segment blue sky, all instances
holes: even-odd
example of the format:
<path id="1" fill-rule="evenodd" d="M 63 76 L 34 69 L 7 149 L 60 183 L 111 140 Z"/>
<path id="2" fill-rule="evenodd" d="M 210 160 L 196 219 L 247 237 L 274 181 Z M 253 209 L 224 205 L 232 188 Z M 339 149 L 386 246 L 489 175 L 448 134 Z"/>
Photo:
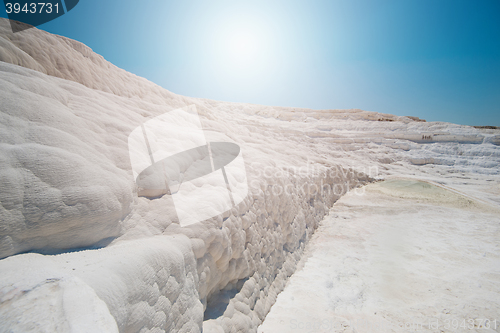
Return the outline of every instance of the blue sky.
<path id="1" fill-rule="evenodd" d="M 155 0 L 80 0 L 79 4 L 67 14 L 38 28 L 81 41 L 116 65 L 156 83 L 171 91 L 182 95 L 228 101 L 319 109 L 354 108 L 400 115 L 412 115 L 431 121 L 443 121 L 473 125 L 500 125 L 500 0 L 369 0 L 247 1 L 187 0 L 177 1 Z"/>

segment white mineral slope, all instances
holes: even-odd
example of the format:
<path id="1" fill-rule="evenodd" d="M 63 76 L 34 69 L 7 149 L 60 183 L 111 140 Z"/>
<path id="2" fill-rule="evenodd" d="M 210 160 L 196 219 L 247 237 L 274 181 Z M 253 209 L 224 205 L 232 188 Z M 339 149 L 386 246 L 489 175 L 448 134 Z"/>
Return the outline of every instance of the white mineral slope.
<path id="1" fill-rule="evenodd" d="M 348 194 L 337 201 L 308 244 L 298 270 L 290 280 L 257 332 L 500 332 L 500 251 L 500 209 L 427 182 L 404 179 L 391 179 Z"/>
<path id="2" fill-rule="evenodd" d="M 164 104 L 167 100 L 169 105 L 184 105 L 183 97 L 172 93 L 142 78 L 123 70 L 106 61 L 103 57 L 93 52 L 91 48 L 79 42 L 60 36 L 51 34 L 35 28 L 16 33 L 12 33 L 9 21 L 0 17 L 0 61 L 9 63 L 35 70 L 39 72 L 79 83 L 89 88 L 129 98 L 135 98 L 155 104 Z"/>
<path id="3" fill-rule="evenodd" d="M 35 29 L 11 34 L 7 20 L 0 20 L 0 256 L 0 318 L 0 332 L 149 332 L 255 332 L 294 271 L 309 238 L 335 201 L 349 190 L 372 180 L 397 175 L 434 181 L 460 192 L 473 190 L 474 196 L 491 205 L 499 205 L 500 133 L 445 123 L 421 123 L 408 118 L 357 110 L 310 110 L 220 102 L 178 96 L 112 65 L 80 43 Z M 241 204 L 220 216 L 186 227 L 180 227 L 170 196 L 152 200 L 137 196 L 126 139 L 133 130 L 149 119 L 189 105 L 196 105 L 203 127 L 240 145 L 243 154 L 250 192 Z M 85 309 L 81 316 L 77 315 L 76 307 Z"/>
<path id="4" fill-rule="evenodd" d="M 150 329 L 175 332 L 195 332 L 201 330 L 208 298 L 223 289 L 238 288 L 235 300 L 238 310 L 213 316 L 206 325 L 228 331 L 255 330 L 269 309 L 287 277 L 291 275 L 306 241 L 327 210 L 340 195 L 299 187 L 304 184 L 340 182 L 348 188 L 367 181 L 367 175 L 355 175 L 344 170 L 335 179 L 316 170 L 293 176 L 293 169 L 280 175 L 278 167 L 307 166 L 309 151 L 305 149 L 293 155 L 289 154 L 301 140 L 284 137 L 256 119 L 251 124 L 228 104 L 222 104 L 215 110 L 203 106 L 210 101 L 169 98 L 172 94 L 148 82 L 109 65 L 96 55 L 81 58 L 80 50 L 85 48 L 77 43 L 33 29 L 14 36 L 9 34 L 4 20 L 4 47 L 0 54 L 22 54 L 24 61 L 15 63 L 16 57 L 6 57 L 0 65 L 1 149 L 1 257 L 8 257 L 1 261 L 1 328 L 5 331 L 59 331 L 76 330 L 79 326 L 68 307 L 75 289 L 93 290 L 80 306 L 87 309 L 87 318 L 96 318 L 95 323 L 88 322 L 93 331 L 114 330 L 132 332 Z M 197 104 L 205 128 L 226 135 L 243 147 L 247 163 L 258 163 L 247 167 L 249 183 L 254 185 L 244 202 L 226 214 L 193 226 L 181 228 L 175 218 L 174 209 L 168 197 L 152 201 L 137 197 L 127 147 L 127 138 L 131 131 L 150 118 L 192 103 Z M 114 78 L 111 84 L 128 87 L 110 92 L 106 83 L 90 85 L 84 74 L 89 67 L 101 78 Z M 270 193 L 270 185 L 287 187 L 290 195 Z M 45 253 L 69 252 L 60 255 L 18 254 L 30 250 Z M 274 177 L 265 183 L 261 170 L 266 167 Z M 58 75 L 71 67 L 70 76 Z M 31 69 L 16 66 L 30 63 Z M 102 311 L 103 301 L 110 315 Z M 103 247 L 111 239 L 115 239 L 108 247 Z M 141 84 L 148 86 L 144 93 Z"/>

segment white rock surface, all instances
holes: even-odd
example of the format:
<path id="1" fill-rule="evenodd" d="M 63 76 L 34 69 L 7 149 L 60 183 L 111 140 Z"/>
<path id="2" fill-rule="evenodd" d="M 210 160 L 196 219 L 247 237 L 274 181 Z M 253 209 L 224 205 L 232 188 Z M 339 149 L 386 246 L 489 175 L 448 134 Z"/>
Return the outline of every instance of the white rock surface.
<path id="1" fill-rule="evenodd" d="M 290 279 L 285 289 L 279 296 L 258 332 L 487 332 L 500 332 L 499 310 L 500 306 L 500 254 L 498 250 L 500 235 L 500 209 L 454 191 L 425 182 L 405 179 L 392 179 L 369 185 L 358 195 L 353 191 L 337 201 L 308 244 L 299 269 Z"/>
<path id="2" fill-rule="evenodd" d="M 337 199 L 348 191 L 373 179 L 394 175 L 431 180 L 473 195 L 489 205 L 499 206 L 500 132 L 443 123 L 422 123 L 408 118 L 357 110 L 310 110 L 220 102 L 179 96 L 112 65 L 80 43 L 35 29 L 12 34 L 5 19 L 0 22 L 0 258 L 0 332 L 68 332 L 72 331 L 133 332 L 255 332 L 294 271 L 309 238 Z M 127 135 L 147 120 L 190 105 L 196 106 L 204 130 L 230 139 L 241 147 L 249 186 L 249 195 L 232 210 L 214 218 L 185 227 L 179 226 L 174 205 L 168 195 L 154 200 L 138 197 L 128 150 Z M 75 311 L 75 299 L 85 311 L 80 318 Z"/>

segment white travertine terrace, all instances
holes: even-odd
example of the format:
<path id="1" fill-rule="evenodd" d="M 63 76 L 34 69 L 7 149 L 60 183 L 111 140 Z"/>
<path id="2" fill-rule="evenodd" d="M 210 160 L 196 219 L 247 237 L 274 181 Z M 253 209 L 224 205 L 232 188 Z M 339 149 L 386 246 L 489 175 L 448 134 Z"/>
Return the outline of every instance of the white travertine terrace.
<path id="1" fill-rule="evenodd" d="M 307 242 L 334 202 L 348 191 L 380 178 L 395 175 L 440 181 L 461 191 L 468 182 L 478 185 L 475 195 L 492 206 L 500 204 L 497 185 L 500 167 L 499 132 L 445 123 L 424 123 L 410 118 L 357 110 L 313 110 L 221 102 L 180 96 L 114 66 L 81 43 L 35 29 L 12 34 L 7 20 L 1 19 L 0 28 L 0 259 L 0 331 L 19 332 L 206 332 L 255 332 L 294 271 Z M 189 105 L 196 105 L 204 130 L 227 137 L 240 146 L 245 162 L 249 191 L 248 196 L 231 210 L 214 218 L 184 227 L 179 224 L 169 195 L 151 200 L 137 195 L 128 149 L 128 134 L 147 120 Z"/>

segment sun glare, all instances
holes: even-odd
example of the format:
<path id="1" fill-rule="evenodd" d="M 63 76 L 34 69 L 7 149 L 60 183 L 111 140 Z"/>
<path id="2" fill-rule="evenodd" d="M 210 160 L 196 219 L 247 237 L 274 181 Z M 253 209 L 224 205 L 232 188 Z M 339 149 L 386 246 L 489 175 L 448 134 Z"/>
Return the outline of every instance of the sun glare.
<path id="1" fill-rule="evenodd" d="M 229 55 L 233 60 L 234 62 L 242 64 L 249 64 L 253 62 L 258 55 L 259 47 L 259 41 L 257 37 L 253 34 L 249 32 L 235 32 L 229 38 L 227 45 Z"/>
<path id="2" fill-rule="evenodd" d="M 218 21 L 210 38 L 215 42 L 211 44 L 212 54 L 216 57 L 215 62 L 220 71 L 227 73 L 227 75 L 243 77 L 253 76 L 266 71 L 266 69 L 269 65 L 269 56 L 273 52 L 268 52 L 271 44 L 272 37 L 272 33 L 266 23 L 259 19 L 249 16 L 236 18 L 234 16 L 226 20 Z"/>
<path id="3" fill-rule="evenodd" d="M 247 33 L 238 33 L 234 35 L 229 43 L 229 47 L 231 48 L 233 53 L 235 57 L 242 58 L 246 58 L 251 59 L 252 55 L 258 51 L 258 42 L 255 37 L 251 34 Z"/>

